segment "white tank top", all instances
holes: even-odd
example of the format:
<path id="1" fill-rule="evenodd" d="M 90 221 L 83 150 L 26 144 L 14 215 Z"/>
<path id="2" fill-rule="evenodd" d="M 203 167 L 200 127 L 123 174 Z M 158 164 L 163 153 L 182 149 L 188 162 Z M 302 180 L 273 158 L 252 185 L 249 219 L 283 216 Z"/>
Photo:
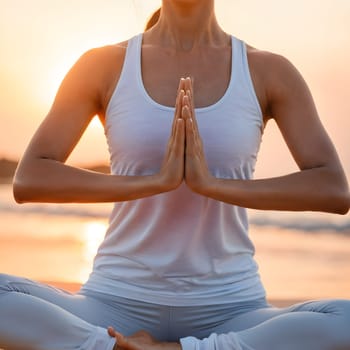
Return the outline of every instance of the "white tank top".
<path id="1" fill-rule="evenodd" d="M 219 304 L 252 300 L 266 296 L 261 283 L 257 265 L 253 258 L 254 247 L 248 236 L 248 222 L 246 209 L 221 202 L 194 193 L 183 183 L 177 190 L 137 200 L 116 203 L 110 217 L 110 226 L 94 260 L 93 271 L 83 288 L 124 297 L 153 303 L 176 306 Z M 121 75 L 107 108 L 105 130 L 109 147 L 112 173 L 126 176 L 155 174 L 160 169 L 170 132 L 174 109 L 155 102 L 147 93 L 143 85 L 141 70 L 141 55 L 142 33 L 129 40 Z M 225 93 L 219 101 L 210 106 L 196 109 L 196 115 L 209 169 L 217 178 L 236 179 L 250 179 L 253 173 L 263 129 L 262 115 L 250 76 L 245 44 L 232 36 L 232 63 L 230 83 Z"/>

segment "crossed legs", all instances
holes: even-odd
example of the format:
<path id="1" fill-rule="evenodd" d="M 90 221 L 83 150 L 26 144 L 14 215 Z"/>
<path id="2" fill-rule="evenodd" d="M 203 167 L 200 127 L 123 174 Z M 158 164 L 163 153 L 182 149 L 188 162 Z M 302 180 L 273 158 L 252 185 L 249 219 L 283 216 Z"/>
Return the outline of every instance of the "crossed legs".
<path id="1" fill-rule="evenodd" d="M 115 344 L 115 339 L 109 336 L 106 327 L 111 324 L 127 336 L 138 329 L 147 327 L 151 320 L 138 324 L 120 308 L 112 308 L 107 304 L 103 304 L 96 298 L 91 298 L 86 295 L 72 295 L 57 289 L 14 276 L 0 275 L 0 348 L 15 350 L 19 349 L 52 350 L 91 349 L 112 350 Z M 196 324 L 189 332 L 194 336 L 183 338 L 186 336 L 181 329 L 173 338 L 180 339 L 183 350 L 323 350 L 350 350 L 350 300 L 326 300 L 302 303 L 283 309 L 268 307 L 263 307 L 244 313 L 221 322 L 216 319 L 212 327 L 203 327 L 196 333 Z M 203 306 L 197 314 L 198 321 L 205 319 L 208 315 Z M 175 328 L 181 321 L 181 312 L 179 317 L 166 327 Z M 157 318 L 150 308 L 148 304 L 147 317 Z M 119 315 L 118 320 L 112 320 L 117 312 L 124 313 Z M 154 323 L 152 327 L 158 329 L 158 324 Z M 132 323 L 134 328 L 125 326 Z M 167 349 L 162 342 L 162 349 Z M 153 348 L 151 343 L 147 348 Z M 187 310 L 187 315 L 192 312 Z"/>

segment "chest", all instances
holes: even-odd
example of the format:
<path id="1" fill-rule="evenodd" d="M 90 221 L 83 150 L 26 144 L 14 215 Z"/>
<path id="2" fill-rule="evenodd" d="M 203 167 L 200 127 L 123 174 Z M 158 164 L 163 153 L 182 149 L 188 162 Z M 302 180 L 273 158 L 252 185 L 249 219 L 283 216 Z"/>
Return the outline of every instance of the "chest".
<path id="1" fill-rule="evenodd" d="M 141 56 L 141 65 L 142 79 L 145 89 L 151 98 L 161 105 L 170 106 L 174 106 L 179 82 L 180 78 L 189 76 L 193 79 L 194 85 L 194 96 L 195 104 L 197 108 L 205 107 L 213 104 L 219 100 L 224 94 L 230 83 L 232 60 L 232 50 L 230 46 L 219 48 L 198 48 L 190 52 L 176 52 L 173 50 L 161 49 L 150 46 L 143 46 Z"/>
<path id="2" fill-rule="evenodd" d="M 173 108 L 164 108 L 137 97 L 133 100 L 134 93 L 127 102 L 121 101 L 115 114 L 112 109 L 107 122 L 106 134 L 111 155 L 112 173 L 122 175 L 150 175 L 158 172 L 163 161 L 169 137 L 174 112 Z M 254 166 L 261 139 L 261 120 L 258 114 L 254 114 L 254 110 L 249 111 L 241 106 L 241 98 L 229 104 L 222 103 L 212 108 L 203 108 L 195 111 L 201 137 L 203 141 L 206 160 L 211 173 L 215 176 L 221 178 L 243 178 L 246 174 L 251 173 Z"/>
<path id="3" fill-rule="evenodd" d="M 173 117 L 176 94 L 180 77 L 189 75 L 193 77 L 194 83 L 196 113 L 200 134 L 203 140 L 206 159 L 211 172 L 216 176 L 225 178 L 242 177 L 253 169 L 261 139 L 262 123 L 261 113 L 256 101 L 244 57 L 244 45 L 239 41 L 234 41 L 234 51 L 230 47 L 224 50 L 192 53 L 191 58 L 184 54 L 162 51 L 157 54 L 152 47 L 143 47 L 140 54 L 141 45 L 134 41 L 130 45 L 122 76 L 118 83 L 117 89 L 110 102 L 106 122 L 106 134 L 109 146 L 113 173 L 123 175 L 144 175 L 156 173 L 161 166 L 169 137 Z"/>

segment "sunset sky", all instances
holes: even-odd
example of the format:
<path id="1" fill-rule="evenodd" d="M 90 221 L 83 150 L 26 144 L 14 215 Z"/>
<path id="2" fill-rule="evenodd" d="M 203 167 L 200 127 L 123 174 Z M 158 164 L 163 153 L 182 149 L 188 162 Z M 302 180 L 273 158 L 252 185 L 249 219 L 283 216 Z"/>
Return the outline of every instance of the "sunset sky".
<path id="1" fill-rule="evenodd" d="M 0 0 L 0 116 L 1 120 L 0 135 L 0 156 L 16 159 L 21 156 L 33 133 L 49 109 L 61 80 L 67 71 L 83 52 L 91 48 L 120 42 L 141 31 L 147 18 L 160 2 L 153 0 Z M 350 179 L 350 17 L 350 0 L 216 0 L 217 16 L 224 29 L 258 48 L 283 54 L 290 59 L 301 72 L 311 89 L 322 120 L 334 142 L 347 173 Z M 277 175 L 296 169 L 275 127 L 271 122 L 265 133 L 257 172 L 258 176 Z M 107 161 L 108 157 L 102 128 L 94 121 L 70 158 L 71 163 L 81 165 Z"/>

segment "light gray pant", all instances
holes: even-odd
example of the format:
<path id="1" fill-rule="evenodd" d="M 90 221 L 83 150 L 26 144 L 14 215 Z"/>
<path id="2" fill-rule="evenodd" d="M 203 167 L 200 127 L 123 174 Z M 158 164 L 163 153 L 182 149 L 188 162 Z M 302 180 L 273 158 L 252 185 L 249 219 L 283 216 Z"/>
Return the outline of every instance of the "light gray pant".
<path id="1" fill-rule="evenodd" d="M 63 291 L 22 278 L 6 275 L 0 275 L 0 348 L 14 350 L 75 350 L 80 349 L 95 350 L 112 350 L 114 345 L 114 339 L 108 336 L 106 329 L 110 325 L 127 336 L 143 328 L 158 339 L 171 341 L 180 340 L 184 350 L 342 350 L 350 350 L 350 301 L 344 300 L 315 301 L 298 304 L 287 308 L 277 308 L 267 305 L 265 299 L 240 303 L 194 307 L 172 307 L 135 301 L 89 291 L 83 291 L 74 295 Z"/>

